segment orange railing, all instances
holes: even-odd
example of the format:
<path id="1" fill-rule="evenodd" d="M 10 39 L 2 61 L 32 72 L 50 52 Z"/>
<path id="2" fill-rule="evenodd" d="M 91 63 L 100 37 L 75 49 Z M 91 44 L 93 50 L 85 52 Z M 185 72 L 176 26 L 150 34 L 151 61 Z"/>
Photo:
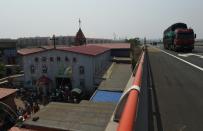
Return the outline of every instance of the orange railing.
<path id="1" fill-rule="evenodd" d="M 131 89 L 128 96 L 125 106 L 121 115 L 121 116 L 117 129 L 117 131 L 133 131 L 134 126 L 137 114 L 138 105 L 139 97 L 140 88 L 142 79 L 142 75 L 143 67 L 145 52 L 143 51 L 141 58 L 139 62 L 138 66 Z"/>

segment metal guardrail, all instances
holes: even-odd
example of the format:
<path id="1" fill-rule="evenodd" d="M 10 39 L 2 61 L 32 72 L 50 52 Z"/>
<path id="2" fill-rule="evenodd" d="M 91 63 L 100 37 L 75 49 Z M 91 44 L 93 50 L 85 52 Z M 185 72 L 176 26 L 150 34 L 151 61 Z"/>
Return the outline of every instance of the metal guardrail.
<path id="1" fill-rule="evenodd" d="M 130 89 L 129 94 L 127 99 L 122 113 L 121 116 L 117 129 L 117 131 L 133 131 L 135 120 L 136 120 L 138 107 L 139 97 L 140 88 L 142 79 L 143 66 L 145 54 L 145 51 L 143 51 L 141 58 L 139 62 L 137 70 L 135 76 L 134 80 Z"/>

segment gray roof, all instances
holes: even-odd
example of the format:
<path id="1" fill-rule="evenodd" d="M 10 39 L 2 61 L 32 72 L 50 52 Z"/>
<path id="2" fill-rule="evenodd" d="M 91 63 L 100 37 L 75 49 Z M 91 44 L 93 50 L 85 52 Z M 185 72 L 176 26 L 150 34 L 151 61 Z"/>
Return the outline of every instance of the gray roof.
<path id="1" fill-rule="evenodd" d="M 30 128 L 34 129 L 38 127 L 43 127 L 61 130 L 66 130 L 93 131 L 101 131 L 105 130 L 106 127 L 115 108 L 115 104 L 111 103 L 97 103 L 85 101 L 84 101 L 79 104 L 62 103 L 52 102 L 49 104 L 44 108 L 38 112 L 30 119 L 24 122 L 24 125 L 27 126 L 32 127 Z M 32 118 L 37 116 L 40 118 L 36 121 L 32 121 Z"/>
<path id="2" fill-rule="evenodd" d="M 100 90 L 117 91 L 118 91 L 122 92 L 125 88 L 128 81 L 129 80 L 132 73 L 131 64 L 125 64 L 119 63 L 115 63 L 113 66 L 110 76 L 110 77 L 105 80 L 102 81 L 98 88 Z"/>

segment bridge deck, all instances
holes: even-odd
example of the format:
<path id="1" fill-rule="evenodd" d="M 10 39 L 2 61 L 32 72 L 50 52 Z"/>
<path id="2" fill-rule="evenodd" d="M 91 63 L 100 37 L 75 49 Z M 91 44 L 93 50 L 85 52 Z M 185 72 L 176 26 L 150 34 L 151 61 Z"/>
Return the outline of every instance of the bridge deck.
<path id="1" fill-rule="evenodd" d="M 149 59 L 153 81 L 153 87 L 151 87 L 155 89 L 155 94 L 158 102 L 157 107 L 159 112 L 155 111 L 154 115 L 160 114 L 160 120 L 157 125 L 159 125 L 157 130 L 172 131 L 179 131 L 203 130 L 203 123 L 202 125 L 203 118 L 203 94 L 202 96 L 203 90 L 203 72 L 185 63 L 166 54 L 156 49 L 149 47 Z"/>

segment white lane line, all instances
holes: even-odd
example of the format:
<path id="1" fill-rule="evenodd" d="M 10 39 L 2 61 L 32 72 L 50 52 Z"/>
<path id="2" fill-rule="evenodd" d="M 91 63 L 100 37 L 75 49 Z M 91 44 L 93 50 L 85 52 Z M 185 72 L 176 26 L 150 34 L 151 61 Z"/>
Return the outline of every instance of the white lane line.
<path id="1" fill-rule="evenodd" d="M 201 55 L 191 53 L 188 53 L 184 54 L 178 54 L 178 56 L 185 57 L 192 56 L 196 56 L 203 59 L 203 56 Z"/>
<path id="2" fill-rule="evenodd" d="M 158 49 L 164 53 L 169 55 L 185 63 L 189 64 L 189 65 L 198 69 L 202 71 L 203 71 L 203 68 L 200 67 L 189 62 L 178 57 L 167 52 L 160 49 Z"/>

